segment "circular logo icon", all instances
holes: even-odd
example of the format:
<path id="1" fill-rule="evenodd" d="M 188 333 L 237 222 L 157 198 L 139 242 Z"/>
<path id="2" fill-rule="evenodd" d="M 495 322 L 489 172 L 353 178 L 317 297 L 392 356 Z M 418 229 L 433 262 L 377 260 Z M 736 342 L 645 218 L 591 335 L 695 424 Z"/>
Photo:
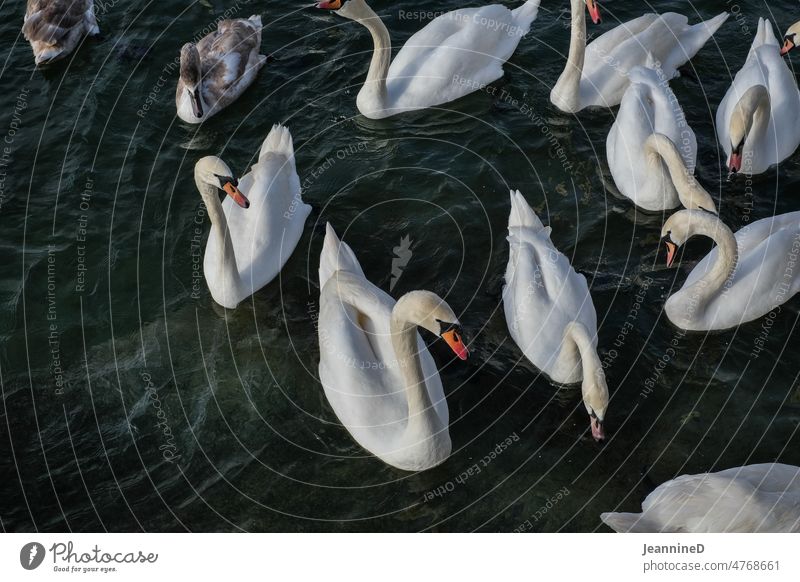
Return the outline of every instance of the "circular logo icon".
<path id="1" fill-rule="evenodd" d="M 35 542 L 30 542 L 23 546 L 20 552 L 20 562 L 23 568 L 27 570 L 33 570 L 40 566 L 45 557 L 45 549 L 42 544 Z"/>

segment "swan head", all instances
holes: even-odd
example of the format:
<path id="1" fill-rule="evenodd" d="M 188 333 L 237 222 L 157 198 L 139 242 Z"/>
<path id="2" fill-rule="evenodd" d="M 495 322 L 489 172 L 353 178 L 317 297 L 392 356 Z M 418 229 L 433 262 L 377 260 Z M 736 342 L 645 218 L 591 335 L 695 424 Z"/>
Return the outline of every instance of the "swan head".
<path id="1" fill-rule="evenodd" d="M 595 0 L 584 0 L 589 14 L 594 24 L 598 24 L 602 21 L 601 15 L 599 10 L 599 6 Z"/>
<path id="2" fill-rule="evenodd" d="M 215 196 L 217 191 L 201 187 L 204 185 L 208 185 L 223 191 L 227 195 L 231 197 L 237 204 L 243 208 L 248 208 L 250 203 L 246 196 L 238 189 L 238 180 L 234 177 L 233 173 L 224 161 L 217 157 L 213 156 L 207 156 L 199 160 L 195 166 L 195 181 L 204 199 L 208 196 Z"/>
<path id="3" fill-rule="evenodd" d="M 590 427 L 593 438 L 598 442 L 605 439 L 604 420 L 609 401 L 609 394 L 604 372 L 601 365 L 595 370 L 594 374 L 585 375 L 582 384 L 582 396 L 584 405 L 590 418 Z"/>
<path id="4" fill-rule="evenodd" d="M 425 329 L 444 340 L 453 352 L 462 360 L 467 360 L 469 352 L 463 341 L 463 332 L 457 317 L 447 303 L 437 295 L 428 291 L 412 291 L 402 296 L 397 302 L 393 312 L 401 319 Z"/>
<path id="5" fill-rule="evenodd" d="M 697 234 L 704 234 L 718 241 L 717 231 L 723 228 L 728 229 L 716 215 L 704 210 L 684 209 L 672 214 L 662 227 L 661 238 L 665 243 L 667 251 L 667 267 L 671 267 L 676 257 L 678 249 L 690 238 Z"/>
<path id="6" fill-rule="evenodd" d="M 357 20 L 369 12 L 368 6 L 364 0 L 323 0 L 316 4 L 317 8 L 334 11 L 341 16 L 351 19 Z"/>
<path id="7" fill-rule="evenodd" d="M 182 46 L 180 57 L 180 78 L 183 82 L 187 93 L 190 99 L 195 116 L 199 119 L 204 116 L 204 112 L 202 100 L 200 95 L 202 74 L 201 69 L 201 62 L 199 52 L 194 43 L 187 43 Z"/>
<path id="8" fill-rule="evenodd" d="M 798 21 L 787 30 L 783 38 L 783 45 L 779 53 L 783 56 L 787 54 L 795 48 L 800 40 L 800 21 Z"/>
<path id="9" fill-rule="evenodd" d="M 756 84 L 747 89 L 732 110 L 729 126 L 729 131 L 731 147 L 731 153 L 729 161 L 729 169 L 732 174 L 741 171 L 742 163 L 742 154 L 745 143 L 753 128 L 757 115 L 763 121 L 765 115 L 769 115 L 769 109 L 771 105 L 769 92 L 764 85 Z"/>

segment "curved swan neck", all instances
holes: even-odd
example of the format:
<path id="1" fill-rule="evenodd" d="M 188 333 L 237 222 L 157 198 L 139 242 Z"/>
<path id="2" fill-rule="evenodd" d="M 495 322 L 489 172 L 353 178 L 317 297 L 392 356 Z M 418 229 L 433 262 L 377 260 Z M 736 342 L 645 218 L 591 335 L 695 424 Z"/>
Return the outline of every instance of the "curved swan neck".
<path id="1" fill-rule="evenodd" d="M 770 97 L 767 88 L 762 85 L 754 85 L 744 93 L 735 106 L 732 112 L 730 124 L 730 130 L 731 136 L 740 132 L 746 141 L 753 135 L 759 135 L 767 127 L 771 111 Z"/>
<path id="2" fill-rule="evenodd" d="M 571 322 L 565 331 L 565 336 L 572 340 L 576 346 L 581 359 L 583 377 L 585 386 L 587 378 L 594 378 L 600 371 L 602 374 L 602 365 L 595 346 L 585 326 L 579 322 Z"/>
<path id="3" fill-rule="evenodd" d="M 684 290 L 698 306 L 705 305 L 712 297 L 717 296 L 736 267 L 738 259 L 738 248 L 735 236 L 732 232 L 719 218 L 714 215 L 700 211 L 693 211 L 688 231 L 687 239 L 694 235 L 708 236 L 716 243 L 718 252 L 715 262 L 706 274 L 688 288 Z"/>
<path id="4" fill-rule="evenodd" d="M 713 201 L 707 191 L 700 186 L 694 176 L 688 169 L 683 158 L 674 142 L 665 135 L 654 132 L 644 143 L 645 154 L 663 160 L 668 170 L 679 197 L 681 204 L 688 209 L 703 209 L 711 211 L 716 211 Z"/>
<path id="5" fill-rule="evenodd" d="M 221 261 L 212 267 L 217 270 L 213 273 L 207 273 L 206 277 L 213 277 L 218 281 L 225 281 L 224 285 L 237 290 L 241 283 L 230 233 L 225 215 L 215 187 L 205 182 L 196 169 L 195 174 L 195 182 L 205 204 L 207 213 L 211 223 L 211 228 L 215 230 L 217 235 L 218 255 Z"/>
<path id="6" fill-rule="evenodd" d="M 373 39 L 374 49 L 366 79 L 364 84 L 358 95 L 358 100 L 367 99 L 371 102 L 371 107 L 377 107 L 381 108 L 386 101 L 387 95 L 386 80 L 391 60 L 391 42 L 388 30 L 378 15 L 362 0 L 356 0 L 345 16 L 357 21 L 368 29 Z"/>
<path id="7" fill-rule="evenodd" d="M 571 31 L 570 44 L 567 62 L 552 91 L 553 96 L 558 100 L 557 106 L 569 112 L 576 112 L 580 107 L 580 82 L 584 64 L 586 48 L 586 17 L 584 0 L 571 0 Z"/>
<path id="8" fill-rule="evenodd" d="M 429 397 L 419 356 L 419 348 L 417 340 L 417 323 L 410 312 L 409 301 L 403 301 L 402 296 L 392 310 L 390 325 L 391 339 L 398 365 L 403 376 L 408 404 L 408 423 L 407 430 L 423 429 L 432 432 L 438 429 L 438 420 Z"/>

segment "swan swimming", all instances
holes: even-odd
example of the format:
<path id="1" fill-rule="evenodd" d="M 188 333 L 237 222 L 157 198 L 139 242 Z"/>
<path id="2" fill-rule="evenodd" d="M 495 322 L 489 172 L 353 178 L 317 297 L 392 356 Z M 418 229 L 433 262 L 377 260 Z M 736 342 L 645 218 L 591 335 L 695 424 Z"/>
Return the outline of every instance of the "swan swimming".
<path id="1" fill-rule="evenodd" d="M 86 35 L 93 36 L 99 35 L 100 31 L 95 16 L 93 0 L 28 0 L 22 33 L 33 49 L 36 65 L 49 63 L 65 57 L 72 52 Z"/>
<path id="2" fill-rule="evenodd" d="M 605 438 L 603 425 L 609 401 L 608 390 L 602 365 L 597 353 L 597 317 L 585 277 L 574 270 L 566 256 L 559 252 L 550 239 L 551 228 L 544 226 L 519 191 L 511 191 L 511 210 L 508 224 L 510 253 L 503 290 L 503 301 L 506 320 L 511 336 L 527 358 L 555 382 L 565 384 L 582 383 L 583 402 L 590 417 L 590 427 L 593 438 L 598 441 Z"/>
<path id="3" fill-rule="evenodd" d="M 324 0 L 317 4 L 318 8 L 335 11 L 339 15 L 358 22 L 368 29 L 373 39 L 374 49 L 366 80 L 358 94 L 356 102 L 359 111 L 368 118 L 379 119 L 405 112 L 437 106 L 458 99 L 495 81 L 503 76 L 502 66 L 514 52 L 521 38 L 527 34 L 538 13 L 539 0 L 528 0 L 512 11 L 498 4 L 474 8 L 464 8 L 440 15 L 411 37 L 392 60 L 390 34 L 379 17 L 364 0 Z"/>
<path id="4" fill-rule="evenodd" d="M 418 326 L 443 339 L 460 359 L 466 360 L 468 355 L 458 318 L 445 301 L 429 291 L 412 291 L 395 300 L 367 279 L 350 247 L 338 239 L 332 227 L 328 224 L 319 267 L 320 301 L 318 328 L 320 351 L 319 375 L 326 396 L 341 423 L 359 444 L 386 463 L 402 470 L 419 471 L 439 465 L 449 457 L 452 447 L 449 432 L 449 413 L 437 367 L 417 330 Z"/>
<path id="5" fill-rule="evenodd" d="M 231 309 L 274 279 L 283 267 L 298 243 L 311 207 L 302 202 L 299 177 L 296 172 L 292 139 L 289 129 L 276 124 L 264 140 L 257 163 L 238 182 L 229 168 L 220 158 L 212 156 L 202 158 L 195 165 L 195 183 L 205 204 L 211 224 L 211 231 L 206 244 L 203 267 L 206 280 L 213 299 L 220 305 Z M 228 197 L 220 204 L 218 190 L 225 192 Z"/>
<path id="6" fill-rule="evenodd" d="M 187 43 L 182 47 L 180 55 L 180 71 L 176 94 L 177 114 L 183 121 L 194 124 L 201 123 L 232 103 L 254 82 L 258 72 L 267 63 L 267 57 L 260 54 L 262 24 L 260 16 L 254 15 L 247 19 L 222 20 L 218 23 L 217 30 L 208 34 L 195 44 Z"/>
<path id="7" fill-rule="evenodd" d="M 559 109 L 567 113 L 575 113 L 587 107 L 613 107 L 620 103 L 628 83 L 628 70 L 637 65 L 646 65 L 649 55 L 660 63 L 667 80 L 679 75 L 677 69 L 692 58 L 728 18 L 728 13 L 722 13 L 712 19 L 689 26 L 687 17 L 676 13 L 647 14 L 618 26 L 602 35 L 587 45 L 585 10 L 588 10 L 595 25 L 600 21 L 600 13 L 596 0 L 571 0 L 571 35 L 567 64 L 551 91 L 550 100 Z"/>

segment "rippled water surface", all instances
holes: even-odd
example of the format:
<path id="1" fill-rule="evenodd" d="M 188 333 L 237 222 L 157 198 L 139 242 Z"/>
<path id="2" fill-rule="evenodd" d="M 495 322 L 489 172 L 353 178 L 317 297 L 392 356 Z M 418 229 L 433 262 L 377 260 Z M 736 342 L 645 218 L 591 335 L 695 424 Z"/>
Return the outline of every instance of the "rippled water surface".
<path id="1" fill-rule="evenodd" d="M 774 460 L 800 465 L 797 298 L 766 325 L 764 319 L 725 333 L 682 334 L 661 313 L 665 298 L 712 245 L 704 239 L 690 241 L 679 269 L 666 269 L 658 248 L 662 215 L 642 213 L 616 194 L 605 159 L 605 139 L 615 111 L 561 114 L 547 100 L 568 46 L 568 3 L 543 0 L 539 18 L 508 64 L 494 94 L 477 93 L 445 107 L 373 122 L 357 114 L 354 100 L 373 48 L 367 31 L 357 24 L 299 3 L 207 1 L 97 4 L 103 38 L 87 41 L 71 59 L 44 70 L 34 70 L 31 51 L 19 32 L 25 5 L 19 0 L 2 3 L 0 125 L 2 164 L 0 295 L 0 469 L 0 524 L 4 530 L 512 531 L 527 521 L 533 531 L 605 531 L 598 514 L 616 508 L 633 511 L 655 485 L 677 475 Z M 449 403 L 454 454 L 440 467 L 418 474 L 400 473 L 365 453 L 337 422 L 317 380 L 318 257 L 327 220 L 353 248 L 371 281 L 389 290 L 394 248 L 409 236 L 412 255 L 392 291 L 393 297 L 418 287 L 438 292 L 457 311 L 469 337 L 473 356 L 462 364 L 437 343 L 432 346 Z M 205 287 L 193 297 L 195 227 L 204 217 L 192 176 L 193 162 L 207 154 L 221 155 L 238 173 L 246 170 L 272 123 L 285 122 L 293 133 L 304 199 L 314 207 L 297 250 L 276 281 L 227 314 L 214 305 Z M 587 277 L 598 313 L 600 346 L 612 395 L 604 446 L 592 442 L 578 388 L 555 387 L 526 362 L 508 335 L 500 298 L 508 251 L 506 237 L 510 187 L 519 188 L 553 231 L 553 241 Z M 729 9 L 737 12 L 672 84 L 699 139 L 698 176 L 734 230 L 755 219 L 800 209 L 800 153 L 753 181 L 727 181 L 712 122 L 716 108 L 748 50 L 759 16 L 769 16 L 780 32 L 800 17 L 796 3 L 784 1 L 653 2 L 654 9 L 682 11 L 695 21 Z M 237 16 L 264 14 L 263 52 L 274 57 L 240 101 L 198 129 L 175 119 L 175 59 L 182 44 L 199 33 L 227 9 Z M 372 4 L 387 24 L 396 48 L 423 24 L 398 11 L 449 10 L 481 2 L 376 2 Z M 605 3 L 602 32 L 647 10 L 647 3 L 619 0 Z"/>

